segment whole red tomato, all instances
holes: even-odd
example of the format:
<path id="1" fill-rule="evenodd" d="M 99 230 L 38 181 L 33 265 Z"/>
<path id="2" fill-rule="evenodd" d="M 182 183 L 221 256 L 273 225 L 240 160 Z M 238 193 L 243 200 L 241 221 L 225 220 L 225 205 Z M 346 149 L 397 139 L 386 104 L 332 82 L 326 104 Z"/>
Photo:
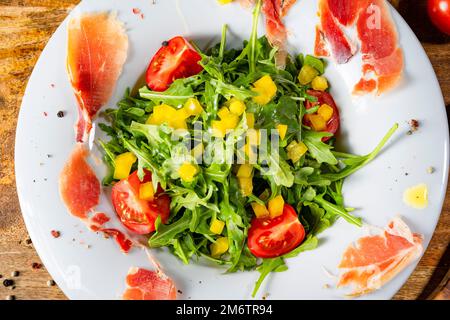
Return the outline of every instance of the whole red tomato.
<path id="1" fill-rule="evenodd" d="M 450 35 L 450 0 L 428 0 L 428 13 L 434 25 L 443 32 Z"/>

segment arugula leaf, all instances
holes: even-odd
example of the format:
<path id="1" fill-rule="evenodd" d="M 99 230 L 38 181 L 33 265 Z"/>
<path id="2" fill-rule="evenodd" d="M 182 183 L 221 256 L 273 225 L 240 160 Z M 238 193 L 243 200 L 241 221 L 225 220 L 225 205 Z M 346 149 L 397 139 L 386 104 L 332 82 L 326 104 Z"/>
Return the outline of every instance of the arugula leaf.
<path id="1" fill-rule="evenodd" d="M 320 163 L 327 163 L 335 166 L 338 162 L 334 156 L 331 151 L 332 147 L 326 143 L 322 142 L 322 138 L 325 137 L 332 136 L 332 134 L 326 132 L 304 131 L 303 137 L 303 141 L 307 147 L 312 157 Z"/>
<path id="2" fill-rule="evenodd" d="M 262 263 L 257 267 L 257 269 L 260 273 L 261 274 L 256 283 L 254 289 L 252 293 L 252 297 L 256 297 L 255 296 L 264 280 L 271 272 L 281 272 L 287 270 L 287 266 L 286 266 L 284 261 L 283 258 L 279 257 L 277 258 L 265 259 L 264 258 Z"/>

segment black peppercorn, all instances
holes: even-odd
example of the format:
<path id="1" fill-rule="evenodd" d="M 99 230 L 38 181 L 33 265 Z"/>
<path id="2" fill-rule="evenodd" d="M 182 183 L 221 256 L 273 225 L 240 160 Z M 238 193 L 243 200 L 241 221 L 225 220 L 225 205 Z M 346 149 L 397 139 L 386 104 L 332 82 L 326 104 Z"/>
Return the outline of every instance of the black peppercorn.
<path id="1" fill-rule="evenodd" d="M 163 41 L 162 44 L 162 46 L 167 47 L 169 44 L 169 42 L 167 41 Z"/>
<path id="2" fill-rule="evenodd" d="M 6 279 L 3 281 L 3 285 L 6 287 L 9 287 L 14 285 L 14 281 L 10 279 Z"/>
<path id="3" fill-rule="evenodd" d="M 57 115 L 59 118 L 63 118 L 65 114 L 64 111 L 58 111 Z"/>

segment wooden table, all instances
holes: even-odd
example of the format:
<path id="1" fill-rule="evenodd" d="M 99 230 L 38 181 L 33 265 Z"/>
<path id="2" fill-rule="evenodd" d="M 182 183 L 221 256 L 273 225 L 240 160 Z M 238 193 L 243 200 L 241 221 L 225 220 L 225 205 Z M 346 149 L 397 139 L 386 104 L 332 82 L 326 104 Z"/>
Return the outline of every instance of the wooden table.
<path id="1" fill-rule="evenodd" d="M 0 0 L 0 142 L 0 273 L 3 277 L 1 281 L 10 277 L 11 272 L 19 270 L 20 276 L 14 279 L 17 287 L 13 290 L 0 286 L 0 299 L 8 295 L 15 295 L 17 299 L 66 299 L 65 295 L 56 286 L 48 287 L 46 282 L 51 278 L 44 268 L 32 269 L 32 264 L 40 261 L 32 245 L 26 244 L 27 232 L 22 219 L 16 192 L 14 173 L 14 140 L 18 114 L 22 98 L 28 78 L 41 52 L 52 34 L 68 13 L 79 1 L 75 0 Z M 445 275 L 449 267 L 450 254 L 448 249 L 450 226 L 450 196 L 448 191 L 446 200 L 438 226 L 429 247 L 417 268 L 402 289 L 396 294 L 395 299 L 425 299 L 432 293 Z M 450 37 L 445 37 L 433 28 L 428 21 L 425 8 L 425 0 L 396 0 L 396 4 L 402 14 L 419 37 L 434 66 L 445 97 L 445 102 L 448 110 L 450 103 Z"/>

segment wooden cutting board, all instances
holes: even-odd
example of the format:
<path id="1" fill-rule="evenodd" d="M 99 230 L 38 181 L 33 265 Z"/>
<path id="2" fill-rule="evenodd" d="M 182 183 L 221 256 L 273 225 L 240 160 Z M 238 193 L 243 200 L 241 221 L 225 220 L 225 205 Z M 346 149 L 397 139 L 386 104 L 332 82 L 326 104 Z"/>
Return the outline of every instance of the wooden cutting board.
<path id="1" fill-rule="evenodd" d="M 27 232 L 22 220 L 16 192 L 14 173 L 14 140 L 18 113 L 26 84 L 35 63 L 50 37 L 68 13 L 79 1 L 75 0 L 0 0 L 0 159 L 0 273 L 3 277 L 0 282 L 11 276 L 11 272 L 20 271 L 19 277 L 15 277 L 15 289 L 4 288 L 0 283 L 0 299 L 10 295 L 15 295 L 17 299 L 65 299 L 64 294 L 55 286 L 47 286 L 47 281 L 51 279 L 44 267 L 32 268 L 33 263 L 41 263 L 32 245 L 26 243 Z M 446 200 L 438 226 L 428 249 L 415 271 L 404 286 L 395 297 L 395 299 L 423 299 L 436 294 L 436 288 L 445 286 L 449 279 L 442 281 L 448 272 L 450 256 L 448 249 L 450 226 L 450 196 L 448 191 Z M 448 110 L 450 103 L 450 38 L 442 35 L 431 26 L 427 19 L 424 0 L 398 0 L 394 3 L 418 36 L 429 56 L 438 76 L 445 98 L 445 102 Z"/>

